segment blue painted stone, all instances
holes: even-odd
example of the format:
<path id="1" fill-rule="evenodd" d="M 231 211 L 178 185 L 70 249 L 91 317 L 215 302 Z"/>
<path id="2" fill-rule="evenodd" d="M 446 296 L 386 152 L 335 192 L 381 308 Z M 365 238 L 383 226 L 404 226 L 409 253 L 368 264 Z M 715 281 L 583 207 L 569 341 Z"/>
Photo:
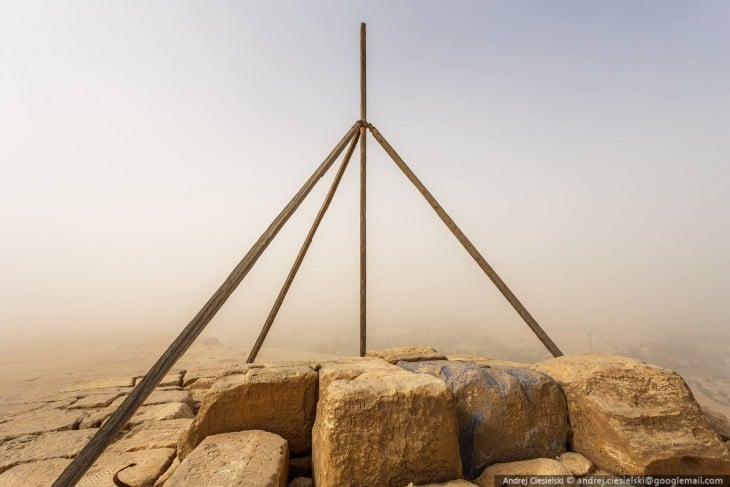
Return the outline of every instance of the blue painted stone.
<path id="1" fill-rule="evenodd" d="M 555 381 L 547 375 L 530 369 L 499 366 L 488 366 L 459 361 L 438 360 L 418 362 L 397 362 L 399 366 L 412 372 L 431 375 L 443 379 L 454 394 L 459 428 L 459 441 L 464 477 L 468 479 L 476 478 L 489 464 L 538 458 L 552 458 L 565 451 L 568 430 L 566 401 L 563 392 Z"/>

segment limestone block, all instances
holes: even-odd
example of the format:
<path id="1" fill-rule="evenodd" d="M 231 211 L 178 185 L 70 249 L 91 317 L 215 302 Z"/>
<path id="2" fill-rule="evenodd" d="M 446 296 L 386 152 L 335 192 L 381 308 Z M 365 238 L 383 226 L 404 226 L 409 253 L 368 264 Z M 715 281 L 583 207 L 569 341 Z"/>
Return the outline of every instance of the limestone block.
<path id="1" fill-rule="evenodd" d="M 87 429 L 85 430 L 67 430 L 45 433 L 38 435 L 26 435 L 5 441 L 0 446 L 0 473 L 16 465 L 56 458 L 73 458 L 94 435 L 96 430 Z"/>
<path id="2" fill-rule="evenodd" d="M 453 395 L 443 381 L 427 375 L 414 374 L 401 370 L 375 370 L 364 373 L 353 380 L 335 380 L 328 385 L 326 394 L 319 401 L 313 433 L 313 450 L 312 454 L 314 482 L 317 487 L 402 487 L 410 481 L 422 483 L 439 482 L 461 478 L 461 464 L 459 456 L 458 436 Z"/>
<path id="3" fill-rule="evenodd" d="M 444 380 L 455 396 L 462 461 L 465 479 L 472 479 L 478 476 L 487 465 L 543 457 L 554 457 L 565 451 L 568 431 L 566 401 L 561 389 L 555 381 L 546 375 L 529 369 L 497 366 L 483 366 L 461 361 L 425 361 L 421 362 L 398 362 L 399 366 L 417 373 L 429 374 Z"/>
<path id="4" fill-rule="evenodd" d="M 132 487 L 148 487 L 153 486 L 155 482 L 171 465 L 175 456 L 175 450 L 167 448 L 128 452 L 106 452 L 101 455 L 76 485 L 76 487 L 117 487 L 121 485 Z"/>
<path id="5" fill-rule="evenodd" d="M 311 430 L 316 411 L 318 374 L 307 366 L 295 366 L 293 367 L 278 367 L 252 368 L 245 373 L 223 377 L 216 382 L 206 395 L 194 420 L 189 429 L 181 438 L 178 449 L 178 454 L 182 460 L 199 443 L 207 436 L 227 432 L 260 429 L 280 435 L 288 441 L 290 451 L 294 453 L 305 453 L 311 450 Z"/>
<path id="6" fill-rule="evenodd" d="M 258 430 L 234 432 L 207 436 L 181 463 L 166 482 L 164 487 L 186 487 L 195 485 L 277 487 L 287 487 L 287 470 L 288 458 L 287 441 L 278 435 Z"/>
<path id="7" fill-rule="evenodd" d="M 68 465 L 72 461 L 69 459 L 56 458 L 52 459 L 20 464 L 13 467 L 0 474 L 0 486 L 47 487 L 53 484 L 58 477 Z"/>
<path id="8" fill-rule="evenodd" d="M 77 410 L 73 411 L 48 407 L 44 407 L 15 416 L 8 417 L 6 421 L 0 424 L 0 441 L 1 441 L 25 435 L 54 431 L 75 429 L 79 424 L 84 416 L 84 413 Z"/>
<path id="9" fill-rule="evenodd" d="M 399 361 L 413 361 L 436 360 L 446 360 L 446 357 L 432 347 L 416 346 L 410 347 L 400 347 L 378 350 L 373 350 L 366 353 L 366 357 L 379 357 L 390 363 L 394 364 Z"/>
<path id="10" fill-rule="evenodd" d="M 675 372 L 620 356 L 583 354 L 559 357 L 536 364 L 535 369 L 550 375 L 560 384 L 566 395 L 572 434 L 572 450 L 584 455 L 600 468 L 609 471 L 636 475 L 651 474 L 715 474 L 730 473 L 730 454 L 716 433 L 712 430 L 684 380 Z"/>
<path id="11" fill-rule="evenodd" d="M 107 451 L 133 451 L 160 448 L 176 448 L 180 437 L 192 423 L 192 419 L 182 418 L 157 421 L 144 422 L 134 427 L 119 440 L 108 446 Z"/>

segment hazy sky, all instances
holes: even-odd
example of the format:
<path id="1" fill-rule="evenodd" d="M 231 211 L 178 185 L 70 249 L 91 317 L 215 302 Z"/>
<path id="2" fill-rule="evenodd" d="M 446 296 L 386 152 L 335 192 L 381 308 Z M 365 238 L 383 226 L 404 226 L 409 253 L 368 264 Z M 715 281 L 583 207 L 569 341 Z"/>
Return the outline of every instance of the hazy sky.
<path id="1" fill-rule="evenodd" d="M 415 2 L 3 2 L 0 11 L 0 321 L 3 333 L 119 329 L 174 332 L 183 327 L 359 115 L 358 33 L 361 20 L 368 23 L 368 115 L 557 342 L 585 329 L 667 335 L 681 329 L 727 340 L 730 281 L 730 136 L 730 3 L 722 1 Z M 505 327 L 523 340 L 530 332 L 371 137 L 369 141 L 369 318 L 373 336 L 420 326 L 448 334 L 474 327 Z M 272 333 L 282 337 L 305 325 L 355 337 L 358 324 L 358 170 L 354 159 Z M 210 326 L 209 334 L 252 339 L 262 323 L 331 179 L 326 177 Z"/>

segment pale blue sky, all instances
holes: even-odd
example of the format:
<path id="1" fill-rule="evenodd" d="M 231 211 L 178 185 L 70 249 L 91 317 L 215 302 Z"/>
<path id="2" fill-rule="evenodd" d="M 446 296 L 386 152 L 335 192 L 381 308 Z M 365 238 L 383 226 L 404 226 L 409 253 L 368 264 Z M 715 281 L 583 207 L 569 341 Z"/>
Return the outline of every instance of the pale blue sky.
<path id="1" fill-rule="evenodd" d="M 3 2 L 0 6 L 0 302 L 0 327 L 10 331 L 131 327 L 166 331 L 182 328 L 358 115 L 358 23 L 368 22 L 369 116 L 558 343 L 577 330 L 702 331 L 725 340 L 728 318 L 725 302 L 730 286 L 730 227 L 728 223 L 730 168 L 730 3 L 718 1 L 381 2 Z M 528 340 L 524 326 L 371 138 L 370 153 L 370 316 L 374 335 L 396 326 L 503 327 Z M 352 166 L 283 310 L 275 334 L 299 325 L 320 325 L 355 335 L 357 324 L 357 170 Z M 211 327 L 211 333 L 253 337 L 265 317 L 330 178 L 325 179 Z"/>

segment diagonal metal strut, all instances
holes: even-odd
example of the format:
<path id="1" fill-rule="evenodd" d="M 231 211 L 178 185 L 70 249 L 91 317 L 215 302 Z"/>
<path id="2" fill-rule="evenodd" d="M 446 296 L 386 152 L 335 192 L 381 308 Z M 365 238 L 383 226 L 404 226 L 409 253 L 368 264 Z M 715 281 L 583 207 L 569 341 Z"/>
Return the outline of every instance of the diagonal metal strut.
<path id="1" fill-rule="evenodd" d="M 372 124 L 367 124 L 374 137 L 405 175 L 416 187 L 448 228 L 513 307 L 549 351 L 556 357 L 564 355 L 561 351 L 531 315 L 496 272 L 441 206 L 435 198 L 381 134 Z"/>
<path id="2" fill-rule="evenodd" d="M 331 184 L 330 188 L 314 221 L 306 237 L 284 283 L 248 357 L 245 363 L 253 363 L 257 356 L 263 343 L 267 336 L 292 284 L 312 242 L 322 220 L 326 213 L 337 190 L 341 180 L 360 137 L 360 132 L 356 132 L 355 136 L 352 137 L 350 145 L 338 170 Z"/>
<path id="3" fill-rule="evenodd" d="M 199 335 L 231 295 L 287 221 L 300 205 L 316 184 L 330 168 L 348 144 L 360 131 L 361 123 L 358 119 L 325 159 L 264 232 L 218 289 L 162 355 L 117 409 L 100 428 L 92 439 L 84 447 L 75 459 L 70 463 L 53 484 L 52 487 L 68 487 L 76 484 L 113 439 L 116 434 L 128 421 L 172 367 Z"/>

